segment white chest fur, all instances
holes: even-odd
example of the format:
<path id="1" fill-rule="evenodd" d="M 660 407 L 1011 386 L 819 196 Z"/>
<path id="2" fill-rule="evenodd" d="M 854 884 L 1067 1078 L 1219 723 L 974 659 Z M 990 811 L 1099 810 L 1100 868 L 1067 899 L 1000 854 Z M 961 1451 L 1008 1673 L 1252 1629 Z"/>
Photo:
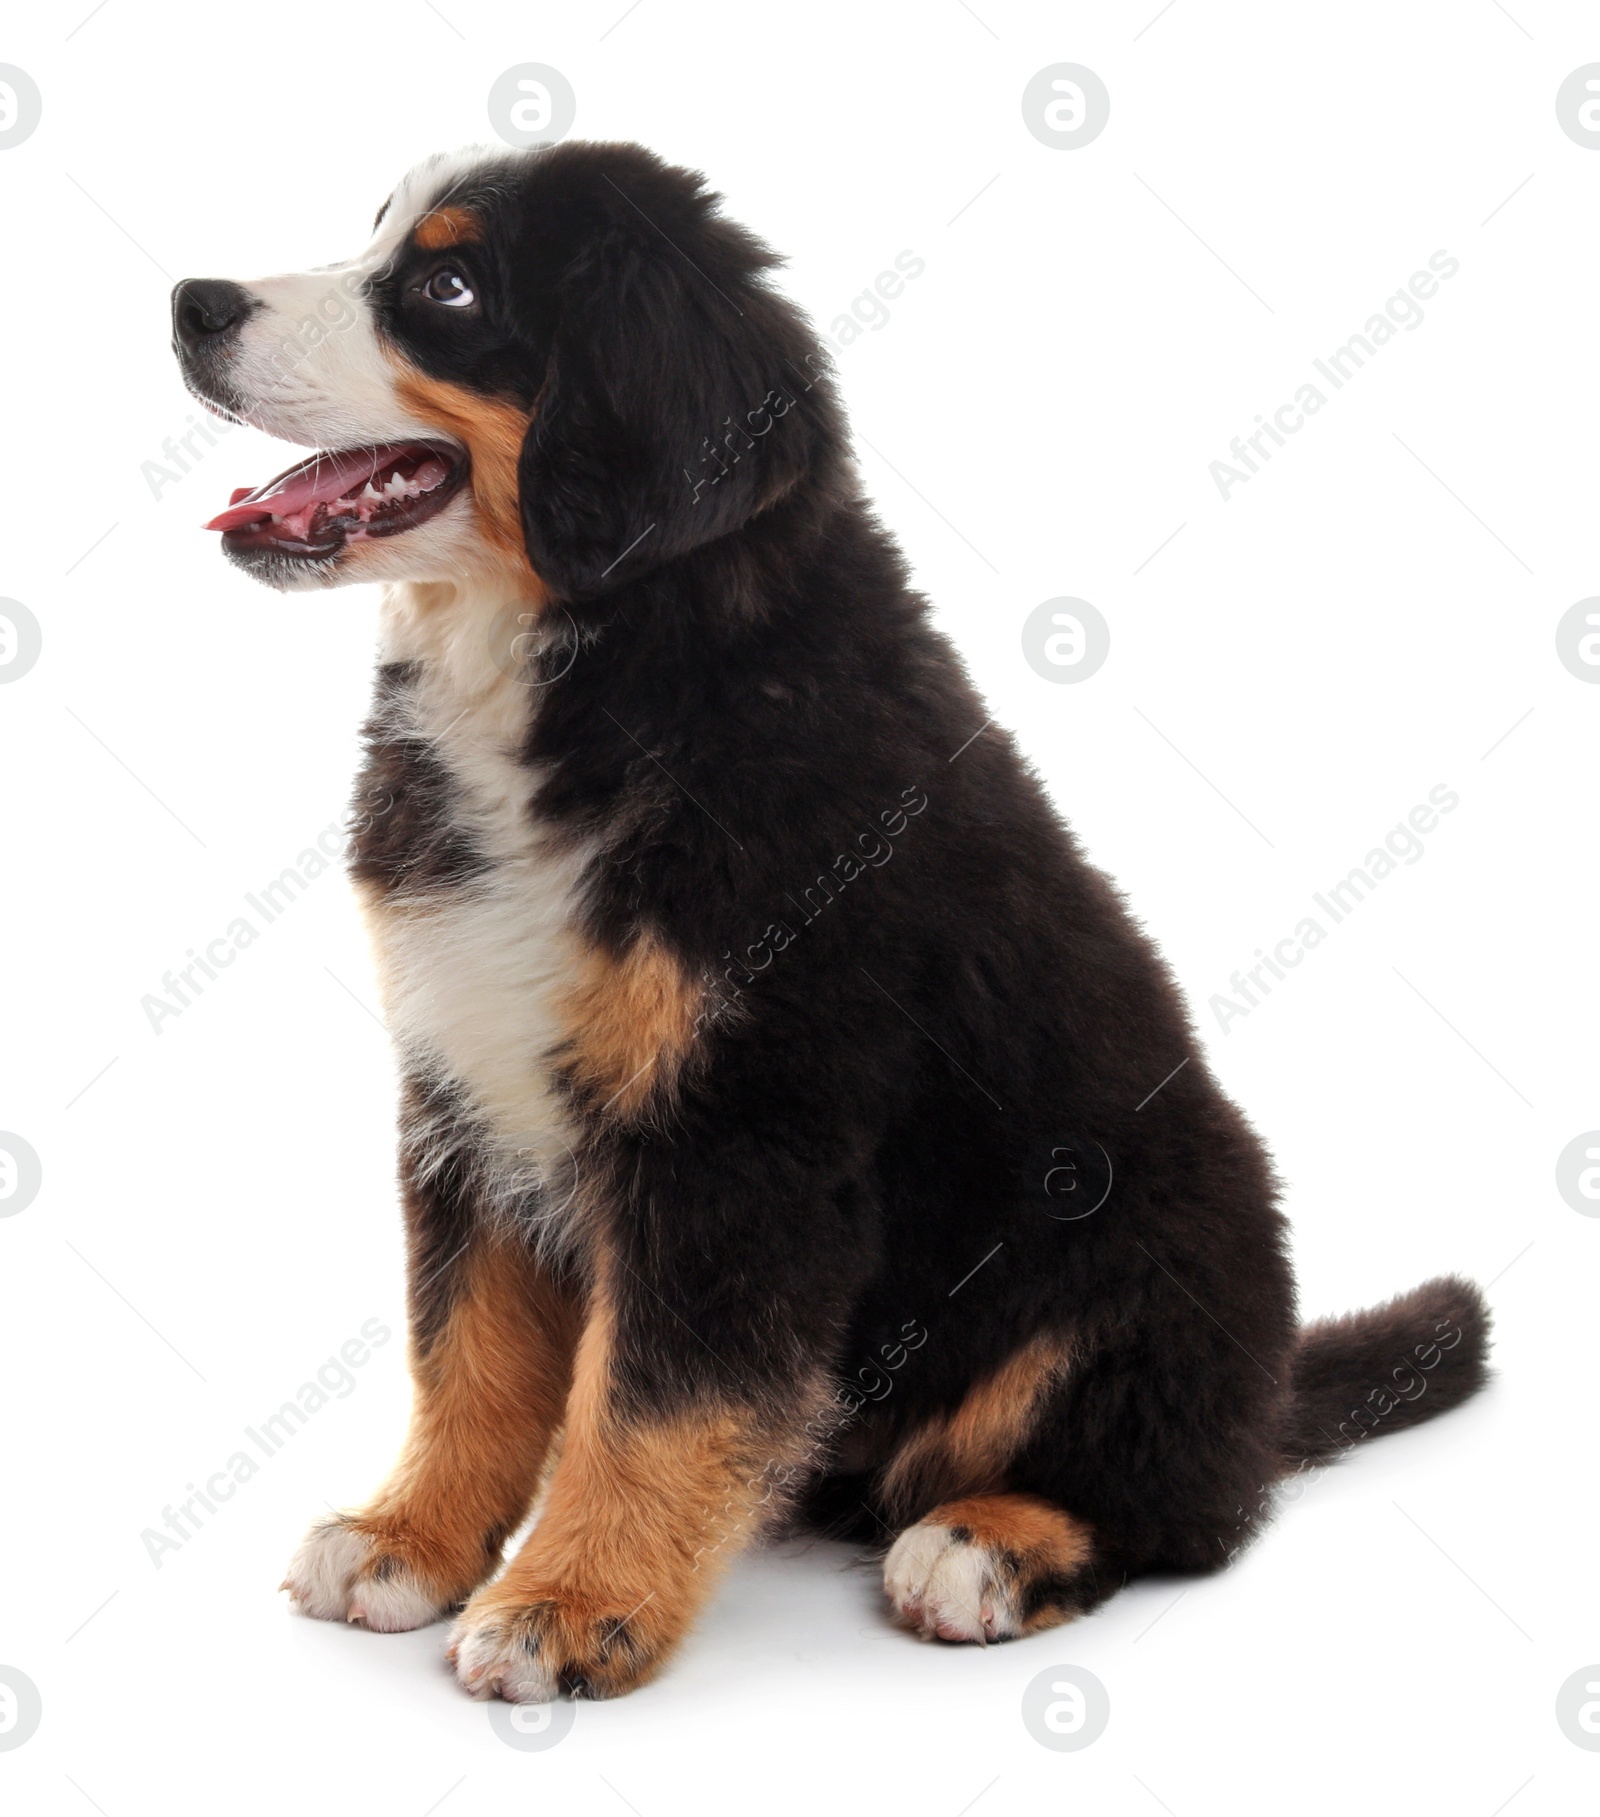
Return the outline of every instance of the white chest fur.
<path id="1" fill-rule="evenodd" d="M 452 817 L 488 868 L 457 884 L 371 898 L 368 919 L 378 953 L 388 1023 L 408 1069 L 449 1087 L 467 1115 L 483 1181 L 502 1211 L 525 1199 L 530 1187 L 544 1186 L 547 1218 L 571 1181 L 572 1134 L 561 1099 L 550 1088 L 549 1058 L 563 1036 L 562 1010 L 580 957 L 574 914 L 589 853 L 553 850 L 535 814 L 538 775 L 518 760 L 538 694 L 494 653 L 505 645 L 503 592 L 413 584 L 390 589 L 384 605 L 383 660 L 418 664 L 418 682 L 393 705 L 395 734 L 424 741 L 451 779 Z M 440 1160 L 467 1134 L 455 1124 L 426 1132 Z"/>

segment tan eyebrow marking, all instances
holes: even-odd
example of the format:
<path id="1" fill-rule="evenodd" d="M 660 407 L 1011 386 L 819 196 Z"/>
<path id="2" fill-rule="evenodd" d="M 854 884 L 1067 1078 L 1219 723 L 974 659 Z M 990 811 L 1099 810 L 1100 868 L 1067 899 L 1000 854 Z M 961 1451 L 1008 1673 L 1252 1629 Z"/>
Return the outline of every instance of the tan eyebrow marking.
<path id="1" fill-rule="evenodd" d="M 481 224 L 475 215 L 464 209 L 448 207 L 431 211 L 418 222 L 413 234 L 415 244 L 426 250 L 436 250 L 476 241 L 480 236 Z"/>

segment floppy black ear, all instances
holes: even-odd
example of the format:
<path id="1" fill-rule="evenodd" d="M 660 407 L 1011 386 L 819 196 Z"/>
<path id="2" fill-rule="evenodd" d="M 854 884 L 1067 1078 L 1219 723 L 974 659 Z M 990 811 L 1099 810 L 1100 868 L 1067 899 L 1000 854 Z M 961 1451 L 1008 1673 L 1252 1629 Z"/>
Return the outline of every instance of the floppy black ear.
<path id="1" fill-rule="evenodd" d="M 588 597 L 738 528 L 821 466 L 840 441 L 838 415 L 824 357 L 797 310 L 758 279 L 729 269 L 732 253 L 755 246 L 734 227 L 715 222 L 695 260 L 665 241 L 641 246 L 639 233 L 616 231 L 580 256 L 564 278 L 546 375 L 519 461 L 520 510 L 527 552 L 534 571 L 562 598 Z"/>

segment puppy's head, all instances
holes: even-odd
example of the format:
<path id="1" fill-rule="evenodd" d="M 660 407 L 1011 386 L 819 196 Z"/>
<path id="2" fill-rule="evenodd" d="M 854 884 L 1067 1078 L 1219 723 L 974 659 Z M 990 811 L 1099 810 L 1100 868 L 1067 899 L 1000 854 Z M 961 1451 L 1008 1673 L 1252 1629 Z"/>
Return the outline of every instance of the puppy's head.
<path id="1" fill-rule="evenodd" d="M 823 354 L 801 315 L 764 281 L 775 255 L 719 213 L 701 179 L 634 146 L 572 143 L 525 153 L 476 152 L 432 160 L 409 173 L 380 210 L 371 245 L 350 263 L 256 281 L 185 280 L 173 291 L 174 345 L 188 388 L 214 410 L 317 452 L 263 486 L 241 491 L 213 522 L 231 559 L 270 585 L 287 588 L 383 579 L 440 580 L 511 566 L 556 598 L 592 597 L 733 531 L 811 481 L 838 473 L 843 436 Z"/>

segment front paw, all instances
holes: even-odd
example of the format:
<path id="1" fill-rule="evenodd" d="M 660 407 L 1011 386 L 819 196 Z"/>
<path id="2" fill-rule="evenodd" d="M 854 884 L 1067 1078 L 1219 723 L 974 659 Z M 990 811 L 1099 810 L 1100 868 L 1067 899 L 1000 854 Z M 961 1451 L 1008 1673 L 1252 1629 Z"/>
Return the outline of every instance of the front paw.
<path id="1" fill-rule="evenodd" d="M 381 1543 L 361 1527 L 359 1515 L 335 1514 L 316 1521 L 294 1556 L 282 1587 L 305 1613 L 316 1618 L 362 1623 L 378 1632 L 410 1631 L 434 1622 L 453 1605 L 427 1588 L 406 1556 L 404 1543 L 391 1538 Z"/>
<path id="2" fill-rule="evenodd" d="M 448 1653 L 459 1682 L 475 1699 L 496 1696 L 515 1703 L 545 1703 L 560 1695 L 593 1699 L 622 1696 L 647 1680 L 662 1664 L 675 1639 L 654 1591 L 635 1597 L 591 1593 L 554 1582 L 510 1589 L 498 1583 L 469 1601 L 453 1628 Z"/>

